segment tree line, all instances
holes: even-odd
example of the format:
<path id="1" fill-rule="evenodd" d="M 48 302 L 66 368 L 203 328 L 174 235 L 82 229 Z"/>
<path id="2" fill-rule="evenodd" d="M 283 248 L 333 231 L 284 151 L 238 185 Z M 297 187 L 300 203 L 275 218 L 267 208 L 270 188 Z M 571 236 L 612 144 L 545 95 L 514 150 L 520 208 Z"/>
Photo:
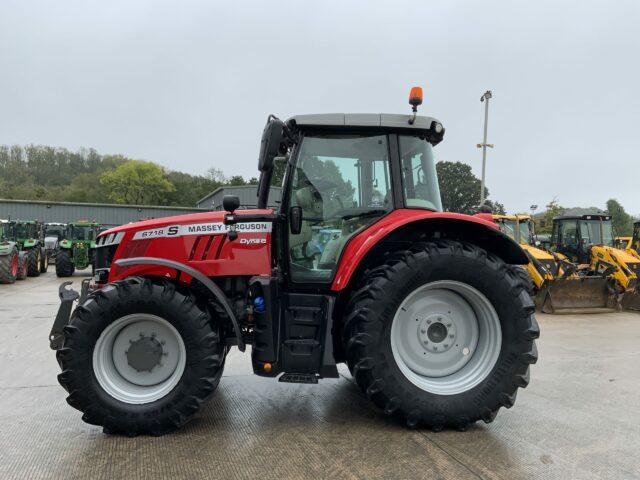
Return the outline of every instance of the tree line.
<path id="1" fill-rule="evenodd" d="M 210 168 L 205 175 L 193 175 L 166 169 L 153 162 L 132 159 L 122 155 L 102 155 L 93 149 L 81 149 L 75 152 L 64 148 L 38 145 L 20 146 L 5 146 L 0 146 L 0 198 L 13 199 L 125 204 L 183 206 L 194 206 L 198 200 L 222 185 L 242 185 L 258 183 L 256 178 L 246 179 L 239 175 L 228 177 L 219 169 Z"/>

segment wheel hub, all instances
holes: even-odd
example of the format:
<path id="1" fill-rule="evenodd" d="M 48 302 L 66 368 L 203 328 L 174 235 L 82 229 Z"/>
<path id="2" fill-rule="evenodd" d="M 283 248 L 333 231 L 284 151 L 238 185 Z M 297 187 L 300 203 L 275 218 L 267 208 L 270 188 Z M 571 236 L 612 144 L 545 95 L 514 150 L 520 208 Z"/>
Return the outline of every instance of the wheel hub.
<path id="1" fill-rule="evenodd" d="M 144 336 L 141 334 L 140 338 L 134 341 L 130 340 L 131 345 L 125 353 L 129 365 L 139 372 L 147 371 L 151 372 L 156 365 L 159 365 L 163 355 L 163 349 L 161 343 L 153 336 Z"/>
<path id="2" fill-rule="evenodd" d="M 450 349 L 456 340 L 457 332 L 455 323 L 449 314 L 439 313 L 435 313 L 424 318 L 418 325 L 418 338 L 423 348 L 432 353 L 443 353 Z"/>

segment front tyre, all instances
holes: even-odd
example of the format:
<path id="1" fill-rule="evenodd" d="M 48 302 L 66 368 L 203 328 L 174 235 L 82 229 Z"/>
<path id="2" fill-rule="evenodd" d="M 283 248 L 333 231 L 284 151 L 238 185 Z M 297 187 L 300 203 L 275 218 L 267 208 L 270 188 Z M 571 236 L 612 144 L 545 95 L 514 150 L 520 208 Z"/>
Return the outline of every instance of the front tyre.
<path id="1" fill-rule="evenodd" d="M 437 430 L 447 426 L 464 430 L 477 420 L 492 421 L 500 407 L 513 407 L 518 387 L 526 387 L 529 381 L 529 365 L 537 361 L 537 352 L 534 341 L 540 334 L 534 315 L 534 305 L 520 278 L 500 259 L 469 243 L 442 241 L 420 244 L 409 250 L 392 254 L 385 264 L 366 273 L 362 288 L 355 293 L 347 309 L 344 337 L 348 365 L 357 383 L 371 400 L 388 414 L 394 414 L 412 427 L 425 425 Z"/>
<path id="2" fill-rule="evenodd" d="M 130 278 L 106 286 L 92 295 L 74 311 L 69 324 L 65 329 L 65 341 L 57 356 L 62 372 L 58 377 L 60 383 L 69 394 L 66 402 L 83 413 L 83 420 L 90 424 L 102 426 L 107 433 L 160 435 L 181 427 L 191 419 L 216 388 L 222 374 L 226 350 L 220 337 L 216 321 L 206 309 L 197 305 L 194 297 L 185 292 L 178 291 L 172 281 Z"/>
<path id="3" fill-rule="evenodd" d="M 41 253 L 39 247 L 35 247 L 27 250 L 27 269 L 29 277 L 36 277 L 40 275 L 41 271 Z"/>
<path id="4" fill-rule="evenodd" d="M 28 260 L 27 253 L 20 250 L 18 258 L 18 269 L 16 279 L 19 280 L 25 280 L 28 275 Z"/>
<path id="5" fill-rule="evenodd" d="M 73 262 L 71 258 L 71 252 L 66 249 L 60 249 L 56 255 L 55 259 L 55 263 L 56 273 L 57 277 L 68 277 L 73 275 L 75 268 Z"/>
<path id="6" fill-rule="evenodd" d="M 48 251 L 46 249 L 42 249 L 41 252 L 42 252 L 41 257 L 40 273 L 46 273 L 48 269 L 49 261 Z"/>

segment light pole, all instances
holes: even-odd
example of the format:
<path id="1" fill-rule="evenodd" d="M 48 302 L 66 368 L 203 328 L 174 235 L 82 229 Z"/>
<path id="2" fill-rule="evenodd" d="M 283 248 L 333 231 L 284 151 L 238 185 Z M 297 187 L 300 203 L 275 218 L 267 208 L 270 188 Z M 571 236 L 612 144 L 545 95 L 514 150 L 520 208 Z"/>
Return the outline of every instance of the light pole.
<path id="1" fill-rule="evenodd" d="M 483 159 L 482 160 L 481 192 L 481 196 L 480 205 L 484 204 L 485 200 L 485 183 L 486 161 L 486 151 L 487 147 L 492 148 L 495 146 L 492 144 L 487 144 L 488 113 L 489 105 L 489 101 L 492 97 L 492 92 L 488 89 L 482 96 L 480 100 L 481 102 L 485 102 L 484 132 L 483 137 L 483 143 L 477 144 L 477 148 L 482 148 Z"/>

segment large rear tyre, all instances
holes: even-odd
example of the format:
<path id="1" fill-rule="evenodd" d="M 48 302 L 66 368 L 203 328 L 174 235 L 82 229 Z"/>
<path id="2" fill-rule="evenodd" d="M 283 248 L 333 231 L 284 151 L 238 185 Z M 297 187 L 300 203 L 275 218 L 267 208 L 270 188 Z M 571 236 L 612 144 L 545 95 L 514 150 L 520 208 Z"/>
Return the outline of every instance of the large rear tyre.
<path id="1" fill-rule="evenodd" d="M 61 249 L 56 255 L 55 261 L 56 271 L 56 275 L 59 277 L 68 277 L 73 275 L 75 268 L 71 259 L 70 252 L 67 250 Z"/>
<path id="2" fill-rule="evenodd" d="M 19 256 L 17 248 L 13 247 L 11 251 L 6 255 L 0 256 L 0 283 L 7 284 L 11 284 L 15 282 L 17 278 L 18 274 L 19 262 Z"/>
<path id="3" fill-rule="evenodd" d="M 536 288 L 533 280 L 524 266 L 518 265 L 513 265 L 509 267 L 513 272 L 521 281 L 525 287 L 528 294 L 534 299 L 536 295 Z"/>
<path id="4" fill-rule="evenodd" d="M 29 277 L 37 277 L 40 275 L 41 259 L 41 253 L 39 247 L 35 247 L 27 250 L 27 272 Z"/>
<path id="5" fill-rule="evenodd" d="M 540 335 L 534 315 L 534 305 L 520 278 L 500 259 L 471 244 L 444 240 L 416 245 L 413 249 L 392 254 L 385 264 L 368 272 L 361 287 L 354 295 L 348 307 L 343 336 L 348 365 L 357 383 L 370 399 L 386 413 L 395 415 L 411 427 L 428 426 L 437 431 L 445 427 L 463 429 L 480 419 L 491 423 L 500 408 L 513 406 L 518 387 L 526 387 L 529 382 L 529 365 L 537 361 L 537 352 L 534 340 Z"/>
<path id="6" fill-rule="evenodd" d="M 58 351 L 57 356 L 62 372 L 58 377 L 60 383 L 69 394 L 66 402 L 81 411 L 85 422 L 103 427 L 105 432 L 130 435 L 145 434 L 160 435 L 181 427 L 194 416 L 202 404 L 215 390 L 222 374 L 226 349 L 220 337 L 216 323 L 209 312 L 197 305 L 192 295 L 177 291 L 172 281 L 130 278 L 108 285 L 93 294 L 73 312 L 69 325 L 64 328 L 65 337 L 63 348 Z"/>

